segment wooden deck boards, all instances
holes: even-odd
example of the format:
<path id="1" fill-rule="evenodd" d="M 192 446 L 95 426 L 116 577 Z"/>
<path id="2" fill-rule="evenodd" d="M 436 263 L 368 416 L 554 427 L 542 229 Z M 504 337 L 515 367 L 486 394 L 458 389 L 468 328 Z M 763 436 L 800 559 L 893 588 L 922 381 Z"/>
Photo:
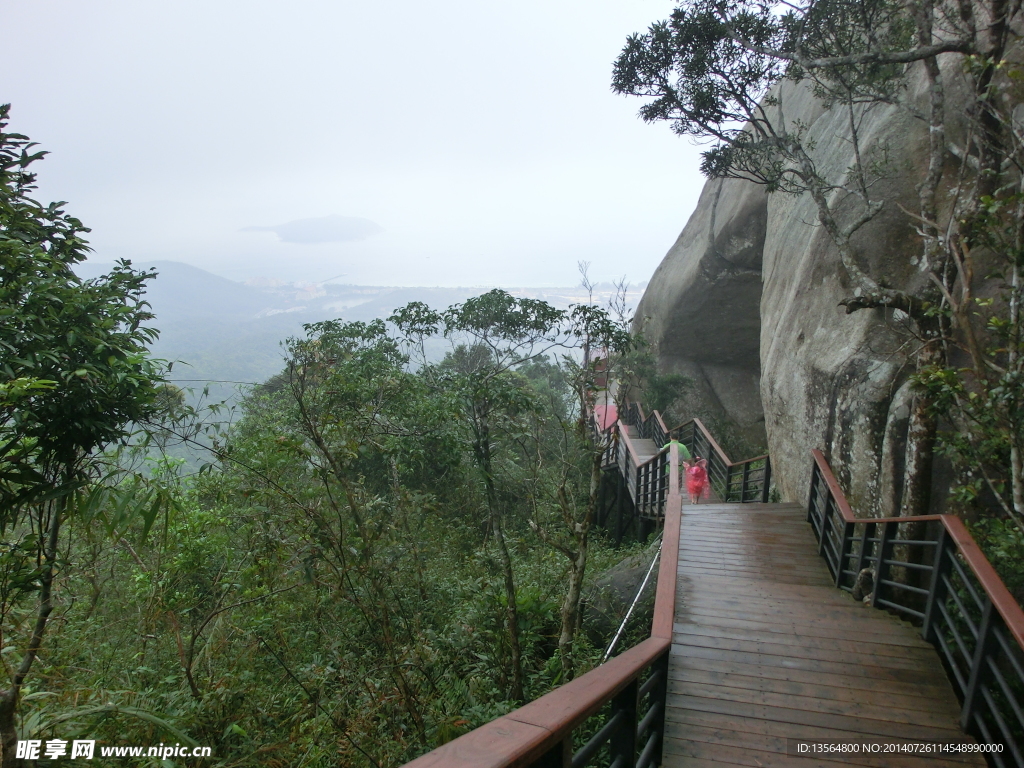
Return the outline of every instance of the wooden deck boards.
<path id="1" fill-rule="evenodd" d="M 724 765 L 799 768 L 851 766 L 903 767 L 985 766 L 984 758 L 887 755 L 834 758 L 802 757 L 787 754 L 787 739 L 929 741 L 958 741 L 964 737 L 958 726 L 959 706 L 935 652 L 909 624 L 858 603 L 832 585 L 802 510 L 794 505 L 714 503 L 683 507 L 675 621 L 670 665 L 663 767 Z"/>

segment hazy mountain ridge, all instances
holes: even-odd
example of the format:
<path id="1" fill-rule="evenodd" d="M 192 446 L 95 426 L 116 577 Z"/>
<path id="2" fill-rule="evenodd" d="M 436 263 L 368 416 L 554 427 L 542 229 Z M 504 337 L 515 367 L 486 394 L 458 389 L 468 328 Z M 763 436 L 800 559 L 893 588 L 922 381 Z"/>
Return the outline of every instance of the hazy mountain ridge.
<path id="1" fill-rule="evenodd" d="M 344 285 L 329 283 L 286 283 L 270 280 L 255 280 L 242 284 L 181 262 L 157 261 L 133 264 L 138 269 L 156 268 L 158 275 L 149 285 L 146 296 L 156 316 L 152 325 L 160 330 L 160 338 L 151 346 L 155 356 L 176 362 L 169 377 L 185 386 L 202 387 L 206 381 L 215 381 L 211 391 L 218 397 L 230 395 L 235 385 L 218 382 L 260 383 L 281 370 L 283 363 L 282 341 L 303 334 L 303 324 L 337 318 L 349 321 L 368 321 L 389 316 L 396 308 L 418 300 L 441 309 L 492 289 L 488 286 L 446 287 L 399 287 Z M 512 295 L 542 299 L 562 309 L 588 298 L 580 287 L 507 288 Z M 87 262 L 78 268 L 78 275 L 87 278 L 107 273 L 113 265 Z M 614 285 L 599 284 L 593 300 L 604 305 L 614 294 Z M 635 307 L 644 286 L 633 288 L 628 295 L 629 307 Z"/>

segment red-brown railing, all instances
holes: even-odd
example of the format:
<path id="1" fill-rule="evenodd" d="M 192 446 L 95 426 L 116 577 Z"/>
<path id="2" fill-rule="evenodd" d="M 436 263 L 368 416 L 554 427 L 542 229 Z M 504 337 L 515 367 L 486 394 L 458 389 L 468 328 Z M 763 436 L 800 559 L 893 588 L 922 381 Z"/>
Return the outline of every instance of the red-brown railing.
<path id="1" fill-rule="evenodd" d="M 646 415 L 638 403 L 627 402 L 622 419 L 626 424 L 635 428 L 639 438 L 652 440 L 657 446 L 663 446 L 672 438 L 684 444 L 692 456 L 706 459 L 712 488 L 720 501 L 730 503 L 765 502 L 769 500 L 771 477 L 771 462 L 767 454 L 735 462 L 729 458 L 702 422 L 695 418 L 670 430 L 666 428 L 660 413 L 656 410 Z M 632 495 L 640 514 L 658 513 L 657 498 L 637 502 L 637 495 Z M 620 451 L 620 469 L 628 482 L 632 481 L 631 494 L 639 488 L 639 478 L 633 478 L 634 468 L 623 463 Z"/>
<path id="2" fill-rule="evenodd" d="M 807 515 L 836 586 L 866 599 L 872 606 L 893 611 L 921 625 L 922 636 L 936 647 L 962 704 L 961 727 L 982 742 L 1002 750 L 985 753 L 996 768 L 1024 765 L 1024 612 L 959 519 L 951 515 L 866 519 L 856 518 L 821 451 L 815 450 Z"/>
<path id="3" fill-rule="evenodd" d="M 569 683 L 407 764 L 407 768 L 583 768 L 607 747 L 612 768 L 647 768 L 660 764 L 663 739 L 668 662 L 673 627 L 682 497 L 678 485 L 678 447 L 672 446 L 666 450 L 668 472 L 664 506 L 665 520 L 651 637 Z M 612 708 L 603 727 L 579 750 L 573 750 L 573 733 L 610 703 Z"/>
<path id="4" fill-rule="evenodd" d="M 627 424 L 620 420 L 615 424 L 614 443 L 616 447 L 615 462 L 624 480 L 630 497 L 633 501 L 637 514 L 647 517 L 661 517 L 663 513 L 669 490 L 670 473 L 669 466 L 670 461 L 668 445 L 654 455 L 642 462 L 629 434 Z"/>
<path id="5" fill-rule="evenodd" d="M 671 430 L 671 436 L 686 445 L 692 455 L 706 459 L 708 463 L 708 472 L 713 490 L 721 501 L 730 503 L 767 502 L 769 498 L 771 477 L 771 462 L 767 454 L 736 462 L 731 461 L 700 420 L 695 418 Z"/>

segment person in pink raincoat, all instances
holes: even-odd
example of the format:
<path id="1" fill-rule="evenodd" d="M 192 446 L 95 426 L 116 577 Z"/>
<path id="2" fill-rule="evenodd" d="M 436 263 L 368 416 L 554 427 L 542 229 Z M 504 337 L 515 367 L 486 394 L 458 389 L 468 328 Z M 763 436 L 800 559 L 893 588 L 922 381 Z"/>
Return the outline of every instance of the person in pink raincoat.
<path id="1" fill-rule="evenodd" d="M 706 459 L 700 458 L 694 461 L 684 461 L 683 464 L 686 480 L 686 486 L 690 499 L 690 504 L 697 504 L 699 498 L 703 498 L 707 499 L 709 496 L 709 482 L 707 470 L 707 463 Z"/>

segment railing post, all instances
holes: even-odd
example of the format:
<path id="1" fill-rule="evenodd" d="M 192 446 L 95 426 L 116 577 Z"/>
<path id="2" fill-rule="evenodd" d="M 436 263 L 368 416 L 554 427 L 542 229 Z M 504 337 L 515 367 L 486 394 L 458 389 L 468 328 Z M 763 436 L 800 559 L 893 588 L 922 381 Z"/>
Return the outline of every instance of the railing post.
<path id="1" fill-rule="evenodd" d="M 845 564 L 851 552 L 854 535 L 855 524 L 851 522 L 845 522 L 843 528 L 843 532 L 835 576 L 835 586 L 840 589 Z M 856 580 L 859 571 L 854 573 L 854 579 Z"/>
<path id="2" fill-rule="evenodd" d="M 986 603 L 979 625 L 976 645 L 971 663 L 960 719 L 961 730 L 967 731 L 970 727 L 974 712 L 979 686 L 983 678 L 985 659 L 988 653 L 992 638 L 991 626 L 995 612 L 990 598 Z"/>
<path id="3" fill-rule="evenodd" d="M 807 522 L 811 523 L 813 530 L 814 514 L 816 508 L 815 501 L 817 494 L 818 481 L 820 476 L 820 470 L 816 461 L 812 465 L 812 469 L 809 493 L 808 501 Z"/>
<path id="4" fill-rule="evenodd" d="M 868 540 L 874 537 L 876 525 L 875 523 L 868 522 L 864 524 L 864 530 L 862 534 L 855 572 L 856 571 L 857 577 L 865 567 L 867 559 L 867 552 Z"/>
<path id="5" fill-rule="evenodd" d="M 884 523 L 880 540 L 878 544 L 878 551 L 876 561 L 875 575 L 871 599 L 871 606 L 875 607 L 882 580 L 885 576 L 885 561 L 891 558 L 895 539 L 898 532 L 898 523 L 894 522 Z"/>
<path id="6" fill-rule="evenodd" d="M 647 493 L 646 482 L 647 480 L 646 467 L 642 465 L 637 468 L 637 486 L 636 505 L 641 515 L 646 510 Z"/>
<path id="7" fill-rule="evenodd" d="M 948 590 L 943 577 L 949 574 L 952 566 L 951 555 L 946 547 L 948 538 L 945 526 L 941 526 L 935 552 L 936 552 L 921 632 L 922 637 L 925 641 L 937 644 L 933 622 L 937 606 L 945 602 Z"/>
<path id="8" fill-rule="evenodd" d="M 771 476 L 771 465 L 770 458 L 766 455 L 763 477 L 763 484 L 761 498 L 762 503 L 769 503 L 769 491 Z"/>
<path id="9" fill-rule="evenodd" d="M 553 747 L 532 764 L 530 768 L 571 768 L 573 754 L 571 732 L 567 737 Z"/>
<path id="10" fill-rule="evenodd" d="M 747 501 L 746 497 L 749 474 L 750 466 L 750 462 L 745 462 L 742 466 L 742 476 L 740 500 L 741 504 Z"/>
<path id="11" fill-rule="evenodd" d="M 819 547 L 818 554 L 823 557 L 825 552 L 825 548 L 829 533 L 832 526 L 832 511 L 830 508 L 831 495 L 829 494 L 825 499 L 824 510 L 821 518 Z"/>
<path id="12" fill-rule="evenodd" d="M 609 742 L 610 748 L 610 761 L 612 765 L 617 765 L 621 768 L 635 768 L 636 756 L 636 733 L 638 721 L 637 712 L 639 683 L 635 679 L 612 700 L 611 717 L 615 716 L 619 711 L 626 713 L 622 724 L 611 738 Z"/>
<path id="13" fill-rule="evenodd" d="M 659 712 L 651 726 L 651 732 L 659 734 L 650 765 L 655 766 L 660 766 L 662 762 L 667 701 L 669 658 L 669 653 L 667 649 L 653 666 L 653 674 L 660 674 L 659 681 L 656 685 L 650 697 L 651 706 L 660 706 Z"/>

